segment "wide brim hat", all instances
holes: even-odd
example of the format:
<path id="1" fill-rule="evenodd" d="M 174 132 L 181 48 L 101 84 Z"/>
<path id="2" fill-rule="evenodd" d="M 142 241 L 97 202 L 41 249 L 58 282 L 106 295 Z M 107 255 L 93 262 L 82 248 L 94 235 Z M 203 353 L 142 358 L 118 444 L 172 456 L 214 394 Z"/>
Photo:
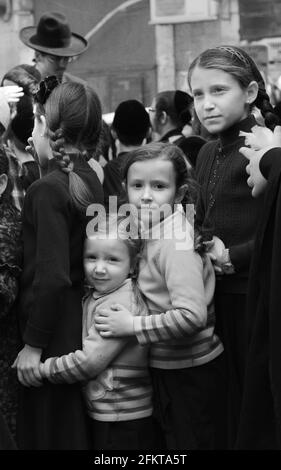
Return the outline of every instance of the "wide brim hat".
<path id="1" fill-rule="evenodd" d="M 41 16 L 37 27 L 35 26 L 31 26 L 21 29 L 19 36 L 22 42 L 29 47 L 36 50 L 57 56 L 66 57 L 76 56 L 84 52 L 88 46 L 87 40 L 78 34 L 71 32 L 67 19 L 62 13 L 54 12 L 47 12 Z"/>

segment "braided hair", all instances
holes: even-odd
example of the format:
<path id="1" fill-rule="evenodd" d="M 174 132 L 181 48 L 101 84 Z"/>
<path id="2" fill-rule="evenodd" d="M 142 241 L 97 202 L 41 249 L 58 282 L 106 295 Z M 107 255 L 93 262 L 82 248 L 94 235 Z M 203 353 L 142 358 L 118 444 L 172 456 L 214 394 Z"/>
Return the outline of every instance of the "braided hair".
<path id="1" fill-rule="evenodd" d="M 68 175 L 70 194 L 75 207 L 81 212 L 85 212 L 86 208 L 95 200 L 94 196 L 89 188 L 75 171 L 74 165 L 66 150 L 66 146 L 69 145 L 77 149 L 82 156 L 87 160 L 94 155 L 98 148 L 102 125 L 102 116 L 100 100 L 93 89 L 81 83 L 75 82 L 69 82 L 60 84 L 55 76 L 50 76 L 41 82 L 39 90 L 35 96 L 35 101 L 39 107 L 39 113 L 44 114 L 46 119 L 47 129 L 53 156 L 57 161 L 60 169 Z"/>
<path id="2" fill-rule="evenodd" d="M 218 69 L 230 74 L 237 80 L 241 87 L 243 89 L 247 88 L 251 81 L 256 81 L 258 85 L 258 94 L 251 106 L 259 108 L 264 119 L 266 126 L 272 130 L 280 123 L 278 116 L 275 114 L 268 95 L 266 89 L 264 80 L 254 60 L 242 49 L 235 46 L 219 46 L 214 48 L 206 50 L 195 59 L 190 65 L 188 73 L 188 81 L 190 86 L 191 77 L 193 71 L 196 66 L 208 69 Z"/>

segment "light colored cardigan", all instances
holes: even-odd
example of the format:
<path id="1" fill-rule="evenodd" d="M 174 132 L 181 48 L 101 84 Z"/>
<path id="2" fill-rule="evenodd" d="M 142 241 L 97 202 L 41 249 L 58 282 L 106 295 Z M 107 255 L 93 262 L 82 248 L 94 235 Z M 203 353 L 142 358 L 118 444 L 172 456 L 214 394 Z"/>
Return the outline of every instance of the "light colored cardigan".
<path id="1" fill-rule="evenodd" d="M 72 383 L 79 381 L 88 382 L 83 386 L 88 415 L 96 420 L 112 422 L 139 419 L 152 415 L 152 390 L 148 368 L 148 348 L 139 345 L 136 338 L 101 338 L 94 325 L 94 317 L 97 309 L 109 307 L 114 303 L 120 303 L 134 315 L 138 315 L 138 309 L 135 302 L 131 280 L 127 279 L 120 288 L 110 293 L 101 296 L 93 293 L 85 298 L 83 306 L 83 348 L 58 358 L 48 358 L 41 367 L 41 372 L 44 377 L 55 383 L 67 382 Z M 141 314 L 147 314 L 144 304 Z"/>
<path id="2" fill-rule="evenodd" d="M 182 210 L 176 210 L 173 214 L 163 220 L 158 227 L 153 227 L 153 237 L 146 240 L 146 245 L 140 267 L 138 282 L 141 291 L 146 299 L 149 310 L 149 316 L 134 317 L 134 330 L 140 344 L 144 345 L 150 344 L 150 366 L 162 369 L 178 369 L 196 366 L 207 363 L 218 356 L 224 349 L 219 339 L 214 333 L 215 314 L 213 301 L 215 285 L 215 274 L 209 257 L 202 259 L 200 255 L 194 251 L 194 238 L 193 229 Z"/>

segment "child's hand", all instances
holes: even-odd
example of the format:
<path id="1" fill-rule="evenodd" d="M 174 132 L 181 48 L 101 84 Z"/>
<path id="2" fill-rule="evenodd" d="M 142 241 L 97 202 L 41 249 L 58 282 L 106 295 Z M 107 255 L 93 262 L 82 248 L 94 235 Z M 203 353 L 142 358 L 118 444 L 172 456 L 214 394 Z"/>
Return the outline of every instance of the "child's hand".
<path id="1" fill-rule="evenodd" d="M 112 304 L 110 308 L 104 308 L 97 311 L 95 317 L 95 326 L 97 330 L 102 337 L 112 337 L 127 336 L 134 335 L 133 318 L 132 313 L 120 304 Z"/>
<path id="2" fill-rule="evenodd" d="M 207 249 L 207 254 L 210 258 L 213 264 L 215 272 L 218 274 L 224 274 L 224 266 L 227 261 L 226 256 L 226 248 L 223 242 L 219 237 L 215 236 L 214 236 L 212 240 L 208 242 L 204 242 Z"/>
<path id="3" fill-rule="evenodd" d="M 204 244 L 207 250 L 207 254 L 208 254 L 211 260 L 215 262 L 216 260 L 221 258 L 225 249 L 225 246 L 223 242 L 219 237 L 215 236 L 214 235 L 211 241 L 204 242 Z"/>

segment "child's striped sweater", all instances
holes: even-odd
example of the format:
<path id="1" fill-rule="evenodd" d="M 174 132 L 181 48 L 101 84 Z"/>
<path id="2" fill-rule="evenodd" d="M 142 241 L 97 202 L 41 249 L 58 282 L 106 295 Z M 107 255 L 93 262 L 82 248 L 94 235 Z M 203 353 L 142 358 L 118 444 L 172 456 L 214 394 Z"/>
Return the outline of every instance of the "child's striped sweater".
<path id="1" fill-rule="evenodd" d="M 83 349 L 68 354 L 57 358 L 49 358 L 41 366 L 41 374 L 53 382 L 64 382 L 71 383 L 79 381 L 87 381 L 84 387 L 84 392 L 88 414 L 96 420 L 108 422 L 134 420 L 150 416 L 152 412 L 152 391 L 148 367 L 148 349 L 139 345 L 135 338 L 125 338 L 105 339 L 100 336 L 94 326 L 94 318 L 97 308 L 107 308 L 114 303 L 120 303 L 134 314 L 139 314 L 135 303 L 131 280 L 127 279 L 120 288 L 111 293 L 99 296 L 94 293 L 86 297 L 83 306 Z M 144 306 L 143 314 L 147 313 Z"/>
<path id="2" fill-rule="evenodd" d="M 147 239 L 138 280 L 140 289 L 146 298 L 149 310 L 148 316 L 134 318 L 134 328 L 140 345 L 151 344 L 150 355 L 150 363 L 151 367 L 163 369 L 178 369 L 200 365 L 208 362 L 217 357 L 223 350 L 222 344 L 214 332 L 215 313 L 213 300 L 215 284 L 215 274 L 209 258 L 202 259 L 194 250 L 193 230 L 182 211 L 178 210 L 161 222 L 161 230 L 157 231 L 157 227 L 153 228 L 153 233 L 162 233 L 162 239 Z"/>

